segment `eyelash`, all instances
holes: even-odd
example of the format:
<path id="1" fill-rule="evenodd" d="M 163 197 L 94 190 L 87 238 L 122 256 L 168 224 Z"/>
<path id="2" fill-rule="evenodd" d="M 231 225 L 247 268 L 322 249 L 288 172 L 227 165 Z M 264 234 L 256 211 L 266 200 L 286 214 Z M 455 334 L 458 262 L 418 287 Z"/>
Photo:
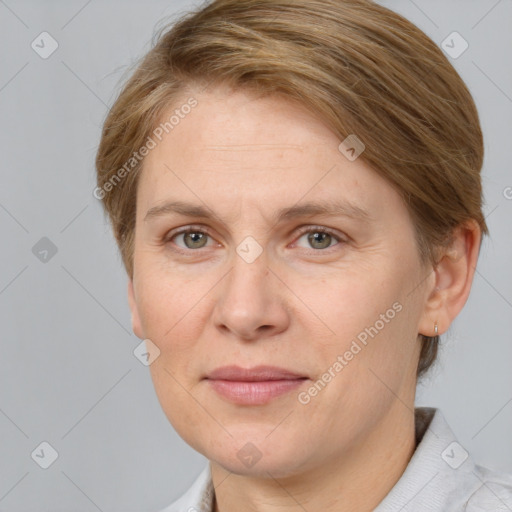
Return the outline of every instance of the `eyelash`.
<path id="1" fill-rule="evenodd" d="M 332 236 L 338 243 L 323 249 L 315 249 L 311 248 L 310 251 L 317 253 L 322 252 L 327 252 L 339 244 L 345 243 L 346 241 L 332 230 L 321 226 L 310 225 L 299 228 L 297 239 L 301 238 L 304 234 L 312 232 L 315 233 L 325 233 Z M 164 238 L 164 243 L 168 244 L 174 238 L 182 234 L 195 233 L 200 233 L 213 238 L 209 231 L 203 227 L 195 226 L 189 226 L 172 232 Z M 185 249 L 177 246 L 172 249 L 176 252 L 183 254 L 187 254 L 198 251 L 203 248 L 197 249 Z"/>

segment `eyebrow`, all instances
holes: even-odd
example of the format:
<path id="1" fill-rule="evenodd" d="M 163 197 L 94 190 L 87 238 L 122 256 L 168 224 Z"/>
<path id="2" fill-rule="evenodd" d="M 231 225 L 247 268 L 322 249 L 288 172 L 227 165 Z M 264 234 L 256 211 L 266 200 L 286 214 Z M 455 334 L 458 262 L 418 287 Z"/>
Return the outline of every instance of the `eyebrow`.
<path id="1" fill-rule="evenodd" d="M 373 220 L 368 211 L 358 205 L 342 200 L 328 202 L 308 202 L 280 209 L 275 215 L 276 222 L 280 222 L 300 217 L 319 215 L 326 216 L 341 216 L 363 221 L 368 222 Z M 161 205 L 155 206 L 149 209 L 144 217 L 144 221 L 172 214 L 178 214 L 189 217 L 210 219 L 218 217 L 212 210 L 204 206 L 188 203 L 181 201 L 168 201 Z"/>

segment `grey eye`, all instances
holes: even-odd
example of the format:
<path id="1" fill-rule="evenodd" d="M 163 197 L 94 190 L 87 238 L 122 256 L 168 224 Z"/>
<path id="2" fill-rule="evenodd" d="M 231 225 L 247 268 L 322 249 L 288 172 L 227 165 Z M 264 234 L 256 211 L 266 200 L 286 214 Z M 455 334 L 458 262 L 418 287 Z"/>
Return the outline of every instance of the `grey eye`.
<path id="1" fill-rule="evenodd" d="M 308 234 L 308 241 L 314 249 L 323 249 L 329 247 L 333 237 L 329 233 L 314 231 Z"/>
<path id="2" fill-rule="evenodd" d="M 181 236 L 186 248 L 191 249 L 203 248 L 207 244 L 208 235 L 199 231 L 191 231 L 187 232 L 181 233 L 176 237 Z"/>

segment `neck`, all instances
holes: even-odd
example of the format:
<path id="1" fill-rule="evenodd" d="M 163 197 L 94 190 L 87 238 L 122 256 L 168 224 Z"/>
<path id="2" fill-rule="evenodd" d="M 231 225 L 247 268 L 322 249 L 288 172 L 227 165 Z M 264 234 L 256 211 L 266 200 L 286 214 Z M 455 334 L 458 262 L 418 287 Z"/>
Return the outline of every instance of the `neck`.
<path id="1" fill-rule="evenodd" d="M 285 478 L 262 478 L 230 473 L 216 463 L 211 462 L 212 478 L 215 490 L 214 512 L 233 512 L 241 510 L 249 512 L 285 512 L 311 510 L 321 510 L 325 512 L 371 512 L 384 498 L 400 478 L 416 448 L 414 422 L 414 413 L 397 400 L 389 412 L 370 433 L 342 454 L 338 452 L 330 459 L 324 461 L 322 466 Z"/>

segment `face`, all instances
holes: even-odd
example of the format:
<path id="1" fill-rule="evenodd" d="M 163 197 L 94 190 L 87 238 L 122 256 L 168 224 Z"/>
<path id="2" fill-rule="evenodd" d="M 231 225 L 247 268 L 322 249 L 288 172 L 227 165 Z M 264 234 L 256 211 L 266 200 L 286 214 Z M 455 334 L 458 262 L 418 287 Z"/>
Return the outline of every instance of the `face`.
<path id="1" fill-rule="evenodd" d="M 257 98 L 244 92 L 219 88 L 195 95 L 198 105 L 147 155 L 138 187 L 133 279 L 128 286 L 134 333 L 142 339 L 149 339 L 161 353 L 149 367 L 160 404 L 179 435 L 196 450 L 228 470 L 241 474 L 291 475 L 322 465 L 329 458 L 347 455 L 353 446 L 366 438 L 398 404 L 396 397 L 413 402 L 419 347 L 417 336 L 425 311 L 425 268 L 421 265 L 410 217 L 398 193 L 360 158 L 350 161 L 338 148 L 341 140 L 302 107 L 278 97 Z M 281 368 L 244 375 L 213 372 L 232 365 L 247 371 L 263 365 Z"/>

